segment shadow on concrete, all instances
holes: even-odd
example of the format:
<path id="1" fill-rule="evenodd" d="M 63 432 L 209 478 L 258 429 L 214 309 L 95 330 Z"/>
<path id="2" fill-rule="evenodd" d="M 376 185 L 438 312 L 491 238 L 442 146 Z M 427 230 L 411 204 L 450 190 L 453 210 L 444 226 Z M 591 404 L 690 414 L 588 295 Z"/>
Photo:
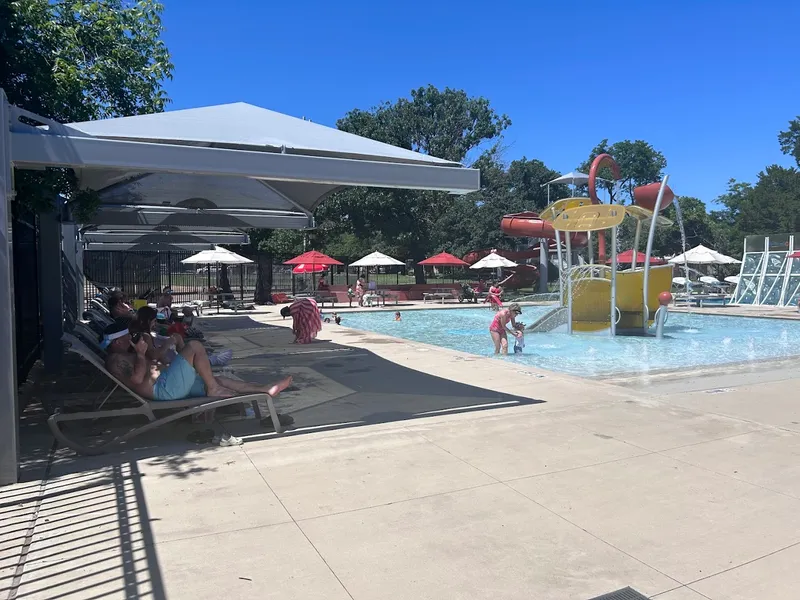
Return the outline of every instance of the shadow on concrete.
<path id="1" fill-rule="evenodd" d="M 216 335 L 233 345 L 235 356 L 237 343 L 248 348 L 241 358 L 235 358 L 229 365 L 235 376 L 254 383 L 267 384 L 288 374 L 294 376 L 294 387 L 278 399 L 279 412 L 291 414 L 296 421 L 291 436 L 309 432 L 416 419 L 437 415 L 494 410 L 544 402 L 535 398 L 501 393 L 491 389 L 462 384 L 402 366 L 367 350 L 321 341 L 306 345 L 294 345 L 292 332 L 288 328 L 256 322 L 248 316 L 232 315 L 203 321 L 203 330 L 212 346 Z M 46 415 L 35 401 L 30 403 L 22 431 L 22 481 L 41 480 L 43 470 L 51 461 L 65 472 L 77 473 L 84 469 L 119 466 L 133 458 L 157 458 L 169 466 L 167 472 L 179 478 L 193 473 L 188 455 L 200 448 L 209 448 L 208 444 L 194 444 L 186 440 L 191 433 L 212 428 L 219 432 L 221 427 L 237 435 L 274 437 L 274 430 L 236 407 L 236 414 L 218 412 L 216 424 L 183 422 L 170 424 L 133 440 L 114 454 L 98 457 L 79 457 L 66 448 L 50 453 L 52 439 L 46 427 Z M 65 410 L 86 410 L 102 402 L 108 388 L 108 379 L 92 367 L 82 376 L 76 374 L 88 364 L 75 364 L 75 355 L 67 355 L 65 364 L 72 375 L 71 381 L 81 389 L 92 388 L 82 392 L 58 388 L 58 392 L 69 399 L 60 403 Z M 105 438 L 144 424 L 144 419 L 136 417 L 69 425 L 77 429 L 69 433 L 77 439 Z M 117 408 L 128 402 L 127 394 L 116 392 L 104 405 Z M 470 368 L 468 358 L 463 368 Z M 53 381 L 47 392 L 52 393 Z"/>
<path id="2" fill-rule="evenodd" d="M 6 557 L 0 577 L 0 593 L 5 598 L 41 597 L 46 598 L 80 597 L 86 600 L 112 597 L 166 599 L 161 570 L 155 548 L 150 518 L 137 461 L 112 459 L 106 467 L 87 473 L 68 475 L 68 468 L 61 477 L 51 478 L 52 470 L 59 470 L 53 453 L 44 474 L 43 481 L 33 486 L 0 490 L 0 519 L 3 523 L 1 556 Z"/>

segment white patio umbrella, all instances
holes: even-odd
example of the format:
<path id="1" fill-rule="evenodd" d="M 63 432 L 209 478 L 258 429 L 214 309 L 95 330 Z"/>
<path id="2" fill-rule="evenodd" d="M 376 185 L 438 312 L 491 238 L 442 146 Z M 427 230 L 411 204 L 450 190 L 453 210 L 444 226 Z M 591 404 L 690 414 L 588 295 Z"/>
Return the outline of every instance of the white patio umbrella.
<path id="1" fill-rule="evenodd" d="M 350 264 L 349 266 L 360 267 L 400 266 L 404 266 L 404 263 L 387 255 L 376 251 Z M 377 280 L 374 283 L 370 282 L 370 289 L 377 290 Z M 399 271 L 398 273 L 398 282 L 399 280 Z"/>
<path id="2" fill-rule="evenodd" d="M 254 261 L 219 246 L 215 246 L 213 250 L 204 250 L 181 261 L 184 264 L 226 264 L 226 265 L 251 263 Z M 217 313 L 219 313 L 219 295 L 217 298 Z M 209 270 L 209 281 L 210 279 L 210 268 Z"/>
<path id="3" fill-rule="evenodd" d="M 388 266 L 404 266 L 405 263 L 377 251 L 365 256 L 349 265 L 355 267 L 365 267 Z"/>
<path id="4" fill-rule="evenodd" d="M 690 282 L 687 278 L 678 276 L 680 277 L 673 277 L 672 282 L 674 285 L 681 286 L 686 286 Z"/>
<path id="5" fill-rule="evenodd" d="M 516 267 L 518 265 L 493 251 L 493 252 L 470 266 L 470 269 L 492 269 L 499 268 Z"/>
<path id="6" fill-rule="evenodd" d="M 701 276 L 699 280 L 706 285 L 719 287 L 725 284 L 720 281 L 712 276 Z"/>
<path id="7" fill-rule="evenodd" d="M 186 264 L 241 264 L 252 263 L 253 261 L 236 253 L 216 245 L 212 250 L 204 250 L 181 261 L 181 263 Z"/>
<path id="8" fill-rule="evenodd" d="M 733 276 L 728 276 L 724 278 L 724 281 L 732 284 L 737 285 L 738 284 L 740 280 L 740 276 L 738 275 L 731 275 Z"/>
<path id="9" fill-rule="evenodd" d="M 720 253 L 701 244 L 683 253 L 668 260 L 669 264 L 682 264 L 686 263 L 693 264 L 719 265 L 732 264 L 739 264 L 741 261 Z"/>

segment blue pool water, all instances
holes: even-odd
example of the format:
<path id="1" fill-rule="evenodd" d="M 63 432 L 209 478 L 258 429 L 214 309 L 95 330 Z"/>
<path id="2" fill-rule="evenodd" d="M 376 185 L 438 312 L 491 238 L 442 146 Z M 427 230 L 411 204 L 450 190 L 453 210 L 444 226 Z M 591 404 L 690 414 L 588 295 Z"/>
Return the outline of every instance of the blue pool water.
<path id="1" fill-rule="evenodd" d="M 800 355 L 800 321 L 670 313 L 663 339 L 632 337 L 611 337 L 607 335 L 569 335 L 565 333 L 527 333 L 525 354 L 511 355 L 503 359 L 555 371 L 585 376 L 604 376 L 689 368 Z M 469 309 L 419 310 L 402 312 L 402 321 L 395 323 L 392 312 L 350 313 L 343 315 L 342 326 L 364 330 L 485 356 L 493 355 L 493 346 L 487 329 L 494 314 L 487 308 Z M 521 320 L 530 324 L 548 311 L 549 307 L 525 307 Z"/>

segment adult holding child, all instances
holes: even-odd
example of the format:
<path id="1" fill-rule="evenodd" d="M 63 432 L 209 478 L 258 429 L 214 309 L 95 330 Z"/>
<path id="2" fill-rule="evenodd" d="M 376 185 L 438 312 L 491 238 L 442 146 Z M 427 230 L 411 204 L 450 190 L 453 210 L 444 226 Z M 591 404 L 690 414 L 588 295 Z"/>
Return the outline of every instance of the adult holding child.
<path id="1" fill-rule="evenodd" d="M 508 355 L 508 335 L 518 338 L 522 335 L 521 331 L 517 330 L 515 318 L 523 313 L 518 303 L 513 302 L 506 308 L 502 308 L 495 314 L 491 324 L 489 330 L 495 349 L 495 355 L 499 354 Z"/>

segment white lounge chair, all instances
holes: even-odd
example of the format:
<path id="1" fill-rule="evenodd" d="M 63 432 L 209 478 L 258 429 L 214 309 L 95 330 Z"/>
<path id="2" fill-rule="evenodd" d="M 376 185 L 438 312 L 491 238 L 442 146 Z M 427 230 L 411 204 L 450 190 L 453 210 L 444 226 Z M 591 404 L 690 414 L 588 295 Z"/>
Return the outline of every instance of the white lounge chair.
<path id="1" fill-rule="evenodd" d="M 66 413 L 57 408 L 48 419 L 48 424 L 53 434 L 59 442 L 80 454 L 95 455 L 104 453 L 116 446 L 146 432 L 191 415 L 230 405 L 242 403 L 252 403 L 259 420 L 264 416 L 262 406 L 266 405 L 276 433 L 281 433 L 285 430 L 281 425 L 271 396 L 265 393 L 244 395 L 220 399 L 206 397 L 194 398 L 172 401 L 149 401 L 132 390 L 108 371 L 100 357 L 72 334 L 64 334 L 62 340 L 67 346 L 68 351 L 78 354 L 111 379 L 115 386 L 98 407 L 91 411 Z M 149 422 L 107 442 L 96 446 L 85 446 L 69 438 L 60 428 L 60 423 L 70 421 L 92 420 L 137 415 L 144 416 Z M 135 407 L 103 410 L 103 406 L 108 398 L 118 388 L 125 390 L 133 399 Z M 160 418 L 155 417 L 155 411 L 176 411 Z"/>

